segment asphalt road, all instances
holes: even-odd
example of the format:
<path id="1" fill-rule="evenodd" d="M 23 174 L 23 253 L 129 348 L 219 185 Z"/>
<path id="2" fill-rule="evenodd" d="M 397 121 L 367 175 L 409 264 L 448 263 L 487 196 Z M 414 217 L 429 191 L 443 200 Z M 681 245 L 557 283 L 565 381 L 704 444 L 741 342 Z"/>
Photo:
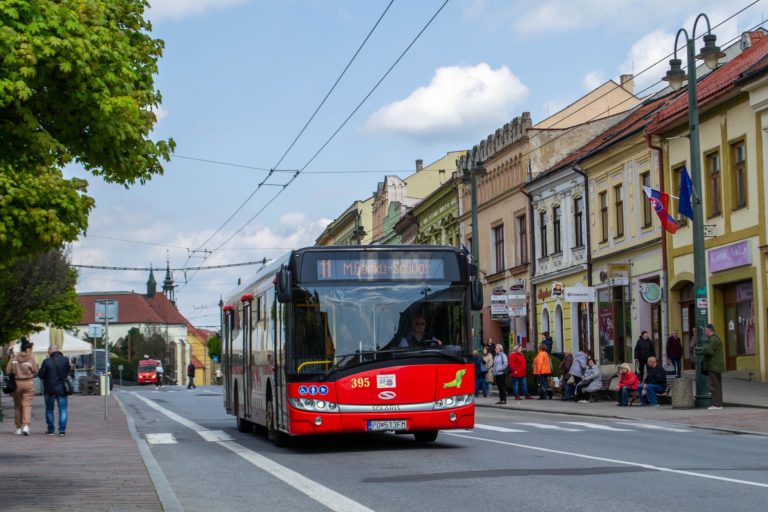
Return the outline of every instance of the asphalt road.
<path id="1" fill-rule="evenodd" d="M 221 386 L 193 390 L 138 388 L 121 391 L 118 395 L 161 472 L 159 482 L 172 490 L 180 510 L 341 511 L 435 511 L 502 510 L 575 511 L 617 510 L 646 511 L 764 510 L 768 494 L 768 436 L 736 435 L 678 425 L 479 408 L 474 431 L 441 432 L 435 444 L 416 444 L 412 436 L 380 435 L 342 436 L 297 439 L 289 448 L 276 448 L 261 435 L 237 433 L 234 420 L 224 412 Z"/>

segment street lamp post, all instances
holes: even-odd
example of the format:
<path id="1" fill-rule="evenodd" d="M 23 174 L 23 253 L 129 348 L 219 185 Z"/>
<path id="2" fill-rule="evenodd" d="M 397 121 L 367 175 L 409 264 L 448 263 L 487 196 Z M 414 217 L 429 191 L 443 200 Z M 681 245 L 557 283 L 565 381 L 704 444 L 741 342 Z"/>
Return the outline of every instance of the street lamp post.
<path id="1" fill-rule="evenodd" d="M 472 235 L 471 254 L 473 263 L 478 267 L 478 272 L 475 279 L 480 279 L 479 272 L 479 242 L 477 200 L 477 177 L 485 175 L 487 171 L 483 165 L 482 161 L 472 157 L 473 154 L 468 151 L 465 156 L 465 165 L 463 170 L 462 181 L 470 184 L 471 194 L 471 221 Z M 473 346 L 478 347 L 481 345 L 480 334 L 480 311 L 472 311 Z"/>
<path id="2" fill-rule="evenodd" d="M 689 115 L 690 165 L 691 176 L 695 195 L 692 206 L 694 214 L 693 225 L 694 284 L 695 310 L 695 330 L 697 343 L 696 358 L 696 385 L 695 408 L 704 408 L 709 406 L 711 396 L 708 383 L 702 371 L 702 359 L 701 350 L 704 344 L 704 328 L 708 322 L 707 278 L 705 256 L 703 207 L 702 202 L 702 185 L 696 74 L 696 58 L 701 59 L 711 69 L 716 68 L 718 59 L 726 56 L 715 43 L 716 37 L 711 31 L 709 18 L 701 12 L 696 18 L 691 36 L 682 28 L 677 32 L 674 50 L 674 58 L 669 61 L 671 67 L 664 79 L 674 91 L 680 90 L 687 75 L 681 68 L 682 61 L 677 58 L 678 39 L 682 33 L 686 42 Z M 704 45 L 699 55 L 695 55 L 696 26 L 700 19 L 705 19 L 707 26 L 707 34 L 703 36 Z"/>

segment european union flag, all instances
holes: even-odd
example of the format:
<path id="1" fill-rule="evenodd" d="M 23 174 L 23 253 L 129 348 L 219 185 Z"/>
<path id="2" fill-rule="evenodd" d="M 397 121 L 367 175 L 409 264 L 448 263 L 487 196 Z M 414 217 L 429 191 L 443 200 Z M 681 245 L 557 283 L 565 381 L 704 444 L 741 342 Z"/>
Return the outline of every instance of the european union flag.
<path id="1" fill-rule="evenodd" d="M 693 186 L 692 181 L 685 166 L 683 165 L 680 175 L 681 182 L 680 185 L 678 212 L 692 220 L 694 219 L 694 215 L 692 207 L 692 198 Z"/>

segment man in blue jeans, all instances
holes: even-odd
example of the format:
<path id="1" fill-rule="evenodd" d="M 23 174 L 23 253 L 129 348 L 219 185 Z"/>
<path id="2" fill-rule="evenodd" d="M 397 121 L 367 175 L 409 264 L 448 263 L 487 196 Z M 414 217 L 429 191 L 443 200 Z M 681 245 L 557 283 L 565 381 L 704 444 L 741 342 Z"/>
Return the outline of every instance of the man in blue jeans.
<path id="1" fill-rule="evenodd" d="M 50 345 L 48 352 L 49 356 L 41 365 L 38 375 L 44 386 L 45 412 L 47 427 L 46 435 L 55 435 L 54 424 L 54 403 L 58 403 L 59 414 L 58 435 L 63 437 L 66 431 L 68 416 L 68 398 L 64 384 L 64 380 L 69 376 L 71 370 L 69 360 L 59 350 L 58 346 Z"/>
<path id="2" fill-rule="evenodd" d="M 656 394 L 664 391 L 667 386 L 667 382 L 666 373 L 662 366 L 658 365 L 657 361 L 655 357 L 649 357 L 647 361 L 648 368 L 646 374 L 644 382 L 639 385 L 637 393 L 643 405 L 658 406 Z"/>

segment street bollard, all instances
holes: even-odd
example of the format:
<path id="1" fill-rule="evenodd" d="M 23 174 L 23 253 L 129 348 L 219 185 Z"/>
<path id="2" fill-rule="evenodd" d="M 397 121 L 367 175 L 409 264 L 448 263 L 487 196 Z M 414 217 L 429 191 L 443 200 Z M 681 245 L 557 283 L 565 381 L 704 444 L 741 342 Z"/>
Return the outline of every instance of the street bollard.
<path id="1" fill-rule="evenodd" d="M 671 380 L 671 399 L 672 407 L 676 409 L 689 409 L 694 407 L 693 388 L 693 381 L 685 378 L 677 378 Z"/>

